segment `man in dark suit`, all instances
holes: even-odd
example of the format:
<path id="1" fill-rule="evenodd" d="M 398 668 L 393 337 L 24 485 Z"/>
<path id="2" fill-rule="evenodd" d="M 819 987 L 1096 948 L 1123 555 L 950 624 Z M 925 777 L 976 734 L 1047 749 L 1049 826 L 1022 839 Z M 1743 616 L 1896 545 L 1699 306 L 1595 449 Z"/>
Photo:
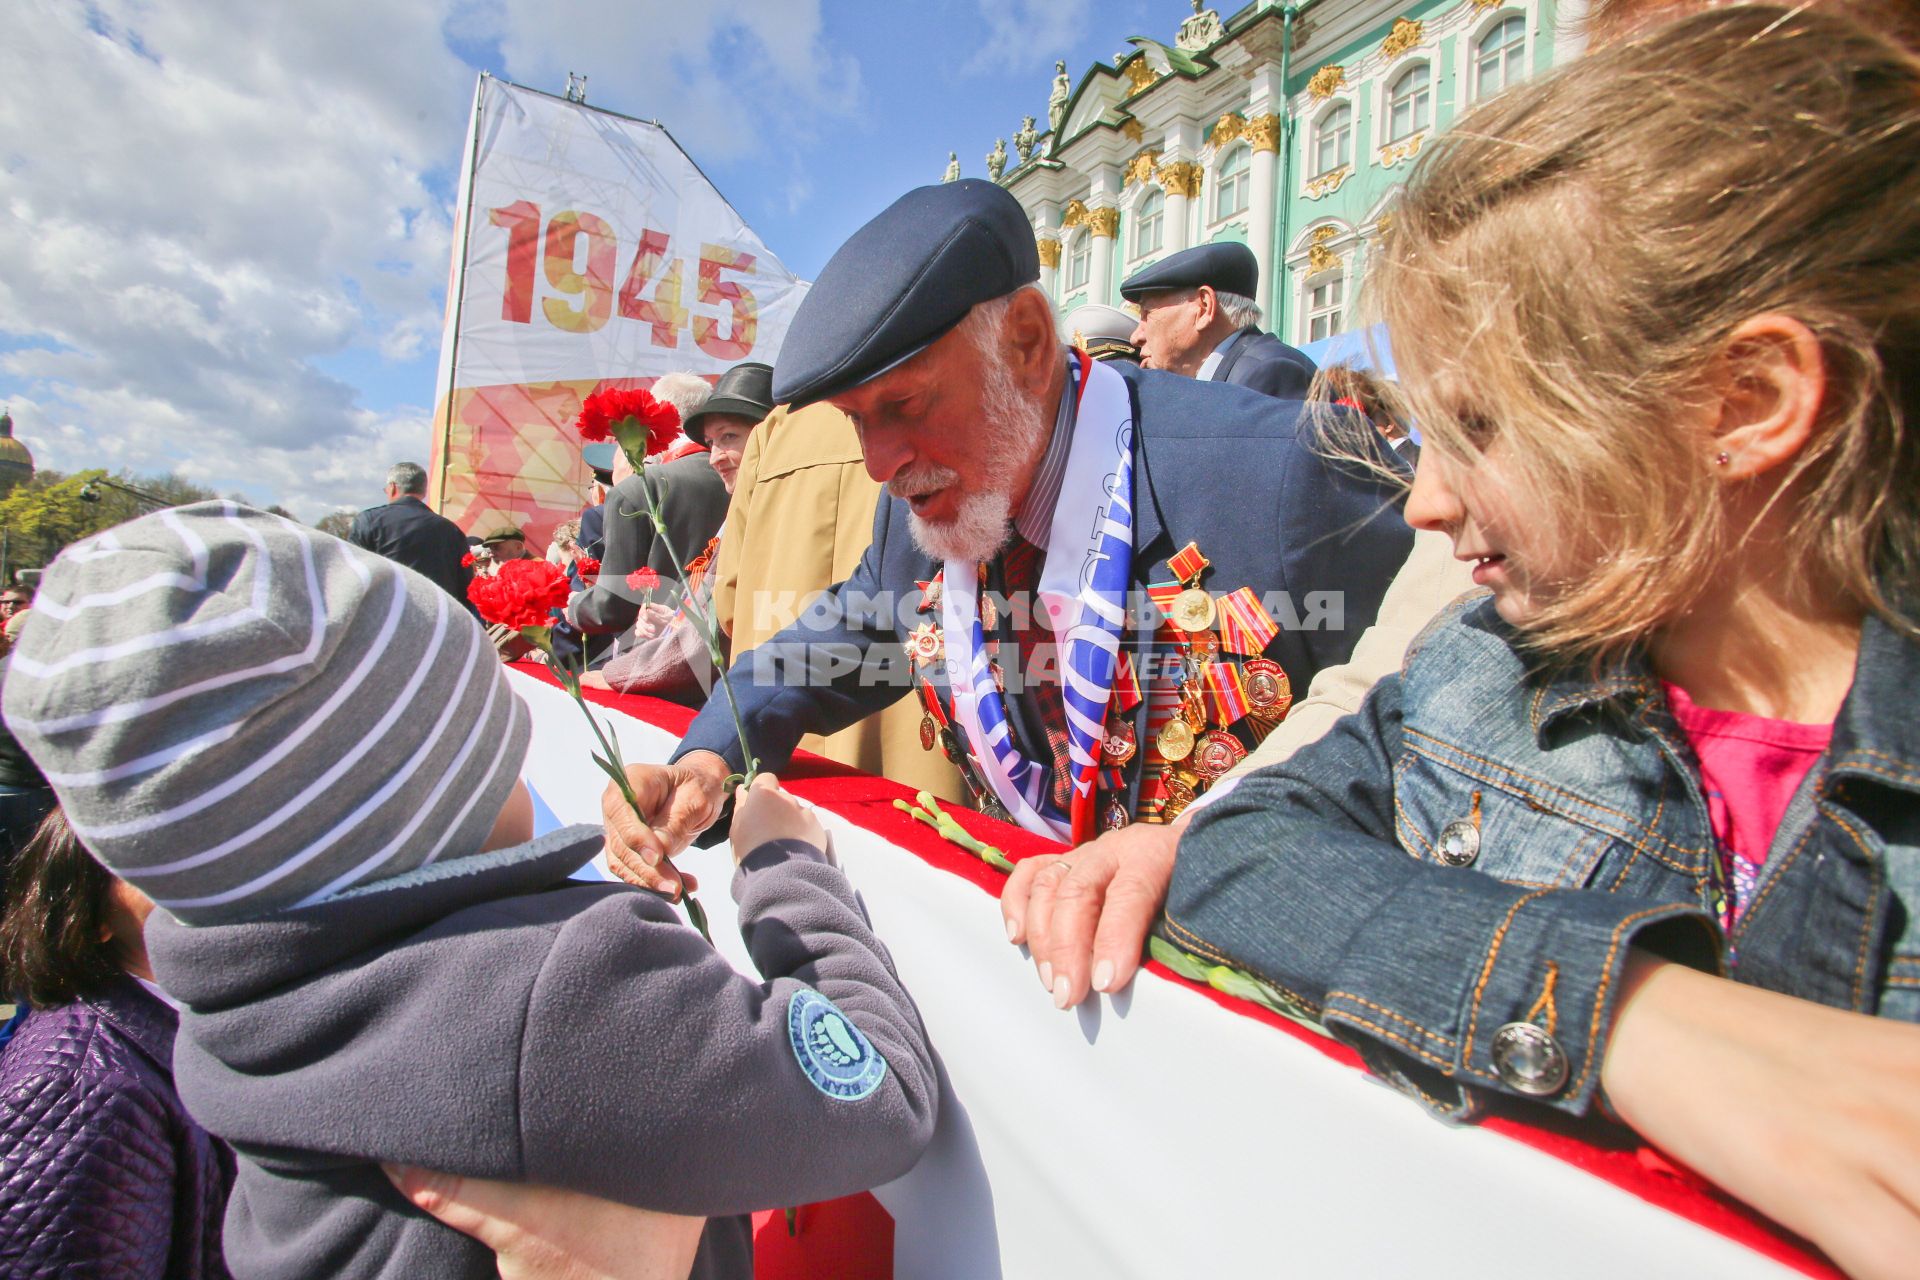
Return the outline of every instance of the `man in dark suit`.
<path id="1" fill-rule="evenodd" d="M 925 707 L 922 738 L 963 762 L 981 806 L 1066 841 L 1132 821 L 1165 822 L 1285 709 L 1287 682 L 1303 690 L 1320 668 L 1345 660 L 1411 545 L 1411 532 L 1366 469 L 1332 464 L 1300 407 L 1243 390 L 1085 360 L 1059 342 L 1030 227 L 1017 201 L 994 184 L 969 180 L 912 191 L 861 230 L 830 260 L 795 318 L 775 369 L 774 399 L 793 404 L 829 401 L 855 419 L 868 471 L 888 486 L 876 509 L 873 542 L 856 572 L 777 637 L 735 659 L 729 679 L 762 768 L 783 769 L 803 732 L 835 732 L 913 691 Z M 726 698 L 714 696 L 695 720 L 671 764 L 630 770 L 651 828 L 614 844 L 627 869 L 671 889 L 675 872 L 657 867 L 720 814 L 724 778 L 744 761 Z"/>
<path id="2" fill-rule="evenodd" d="M 605 503 L 613 485 L 612 469 L 618 446 L 610 441 L 586 445 L 582 452 L 593 478 L 589 486 L 589 505 L 582 510 L 576 542 L 583 554 L 597 560 L 604 558 L 604 529 Z"/>
<path id="3" fill-rule="evenodd" d="M 599 581 L 588 591 L 575 595 L 568 608 L 568 621 L 588 635 L 624 632 L 637 618 L 646 595 L 627 587 L 627 575 L 645 566 L 654 570 L 666 584 L 681 580 L 685 563 L 697 557 L 725 521 L 729 495 L 705 450 L 668 463 L 647 466 L 644 475 L 660 504 L 669 538 L 659 538 L 648 514 L 642 475 L 627 476 L 614 487 L 605 504 L 603 557 Z"/>
<path id="4" fill-rule="evenodd" d="M 416 463 L 399 462 L 390 469 L 385 489 L 387 504 L 361 510 L 350 527 L 349 542 L 412 569 L 428 578 L 472 610 L 467 593 L 473 570 L 463 563 L 470 550 L 465 533 L 452 521 L 431 510 L 423 501 L 427 486 L 426 471 Z"/>
<path id="5" fill-rule="evenodd" d="M 1183 249 L 1123 280 L 1120 294 L 1140 307 L 1141 318 L 1132 340 L 1141 350 L 1142 366 L 1200 379 L 1232 383 L 1282 399 L 1305 400 L 1317 367 L 1303 352 L 1260 330 L 1261 310 L 1253 300 L 1258 291 L 1258 264 L 1251 250 L 1243 244 L 1224 242 Z"/>

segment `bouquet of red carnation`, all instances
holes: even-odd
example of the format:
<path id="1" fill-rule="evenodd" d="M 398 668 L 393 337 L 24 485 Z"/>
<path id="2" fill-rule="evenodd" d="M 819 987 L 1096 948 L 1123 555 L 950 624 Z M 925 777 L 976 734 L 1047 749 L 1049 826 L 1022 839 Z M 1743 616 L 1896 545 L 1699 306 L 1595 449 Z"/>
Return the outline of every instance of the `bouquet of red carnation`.
<path id="1" fill-rule="evenodd" d="M 572 563 L 573 569 L 583 581 L 590 581 L 598 576 L 601 570 L 601 561 L 596 558 L 582 555 L 576 557 Z"/>
<path id="2" fill-rule="evenodd" d="M 680 435 L 679 413 L 672 404 L 657 401 L 647 390 L 602 389 L 584 398 L 576 426 L 584 441 L 597 442 L 615 439 L 630 459 L 641 458 L 670 447 Z"/>
<path id="3" fill-rule="evenodd" d="M 555 621 L 553 609 L 564 612 L 570 592 L 570 584 L 564 570 L 544 560 L 515 560 L 504 563 L 495 575 L 475 578 L 469 585 L 468 595 L 486 622 L 505 625 L 519 631 L 537 646 L 550 651 L 550 630 Z M 545 633 L 542 638 L 528 633 L 535 631 Z"/>

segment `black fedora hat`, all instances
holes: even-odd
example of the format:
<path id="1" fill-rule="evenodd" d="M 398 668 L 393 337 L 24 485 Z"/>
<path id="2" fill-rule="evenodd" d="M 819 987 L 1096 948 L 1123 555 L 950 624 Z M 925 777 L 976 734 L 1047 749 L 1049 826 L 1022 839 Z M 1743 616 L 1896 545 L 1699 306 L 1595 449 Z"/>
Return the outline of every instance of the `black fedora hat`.
<path id="1" fill-rule="evenodd" d="M 758 423 L 772 411 L 772 367 L 763 363 L 749 362 L 733 366 L 720 376 L 713 394 L 682 424 L 686 434 L 697 443 L 705 446 L 707 442 L 702 418 L 716 414 L 738 415 Z"/>

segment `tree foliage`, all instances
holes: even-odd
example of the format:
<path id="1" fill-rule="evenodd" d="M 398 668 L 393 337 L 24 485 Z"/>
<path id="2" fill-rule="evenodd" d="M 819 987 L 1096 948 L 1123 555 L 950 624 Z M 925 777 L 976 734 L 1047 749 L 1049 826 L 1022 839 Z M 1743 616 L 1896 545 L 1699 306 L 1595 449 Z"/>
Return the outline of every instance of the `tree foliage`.
<path id="1" fill-rule="evenodd" d="M 316 522 L 316 527 L 321 531 L 342 539 L 347 538 L 356 514 L 350 510 L 343 510 L 330 513 Z"/>
<path id="2" fill-rule="evenodd" d="M 70 474 L 43 469 L 0 499 L 0 539 L 4 539 L 4 558 L 6 571 L 45 566 L 65 546 L 155 509 L 155 504 L 125 490 L 131 487 L 173 506 L 214 498 L 217 494 L 171 474 L 158 476 L 111 475 L 99 469 Z"/>

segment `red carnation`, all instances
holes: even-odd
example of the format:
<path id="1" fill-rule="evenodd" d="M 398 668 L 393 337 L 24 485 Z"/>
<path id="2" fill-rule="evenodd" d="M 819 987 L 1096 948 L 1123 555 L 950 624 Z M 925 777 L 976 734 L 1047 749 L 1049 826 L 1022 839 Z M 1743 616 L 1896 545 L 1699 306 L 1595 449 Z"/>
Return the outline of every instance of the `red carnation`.
<path id="1" fill-rule="evenodd" d="M 476 563 L 476 559 L 473 553 L 470 551 L 463 555 L 461 562 L 462 567 L 467 567 L 471 568 Z"/>
<path id="2" fill-rule="evenodd" d="M 646 431 L 645 447 L 639 451 L 643 457 L 669 447 L 679 435 L 679 413 L 670 403 L 659 401 L 644 389 L 608 389 L 598 390 L 585 398 L 575 426 L 584 441 L 599 442 L 609 439 L 613 428 L 631 419 Z"/>
<path id="3" fill-rule="evenodd" d="M 514 629 L 550 627 L 556 621 L 551 610 L 564 608 L 571 593 L 569 580 L 561 568 L 543 560 L 513 560 L 505 563 L 492 578 L 476 579 L 469 589 L 469 596 L 485 622 L 503 624 Z"/>
<path id="4" fill-rule="evenodd" d="M 595 577 L 601 572 L 601 560 L 586 556 L 578 556 L 573 562 L 574 568 L 582 579 L 590 579 Z"/>
<path id="5" fill-rule="evenodd" d="M 643 567 L 630 573 L 626 580 L 628 587 L 636 591 L 651 592 L 660 585 L 660 575 L 649 567 Z"/>

